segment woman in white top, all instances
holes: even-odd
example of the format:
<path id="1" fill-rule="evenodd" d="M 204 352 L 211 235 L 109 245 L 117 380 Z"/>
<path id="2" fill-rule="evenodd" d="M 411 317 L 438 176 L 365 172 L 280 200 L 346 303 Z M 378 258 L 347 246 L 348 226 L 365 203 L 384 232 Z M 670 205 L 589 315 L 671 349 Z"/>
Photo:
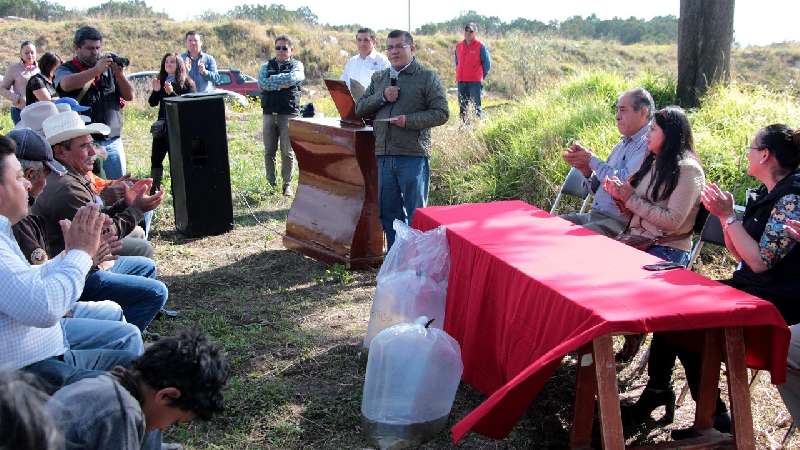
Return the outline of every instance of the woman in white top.
<path id="1" fill-rule="evenodd" d="M 35 45 L 30 41 L 23 41 L 20 46 L 20 62 L 10 65 L 4 78 L 0 84 L 0 94 L 12 103 L 11 112 L 12 121 L 16 125 L 20 120 L 20 110 L 26 106 L 26 86 L 29 79 L 39 71 L 36 61 L 37 54 Z"/>

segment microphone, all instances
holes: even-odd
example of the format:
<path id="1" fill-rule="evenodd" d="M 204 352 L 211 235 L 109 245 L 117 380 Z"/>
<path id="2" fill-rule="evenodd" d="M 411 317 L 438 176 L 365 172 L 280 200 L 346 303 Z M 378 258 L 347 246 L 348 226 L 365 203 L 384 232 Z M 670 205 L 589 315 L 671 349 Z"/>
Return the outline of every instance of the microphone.
<path id="1" fill-rule="evenodd" d="M 390 77 L 390 86 L 396 86 L 397 84 L 397 78 L 395 77 Z"/>

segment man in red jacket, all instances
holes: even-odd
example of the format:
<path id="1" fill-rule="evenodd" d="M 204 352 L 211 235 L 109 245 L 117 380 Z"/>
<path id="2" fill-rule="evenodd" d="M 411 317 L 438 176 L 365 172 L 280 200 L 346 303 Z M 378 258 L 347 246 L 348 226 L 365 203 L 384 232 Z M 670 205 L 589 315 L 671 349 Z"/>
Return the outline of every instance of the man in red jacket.
<path id="1" fill-rule="evenodd" d="M 455 50 L 456 78 L 458 90 L 461 120 L 465 122 L 470 103 L 474 105 L 478 118 L 482 117 L 481 101 L 482 81 L 488 75 L 491 64 L 489 52 L 485 45 L 476 39 L 477 27 L 476 23 L 467 23 L 464 28 L 464 40 L 458 43 Z"/>

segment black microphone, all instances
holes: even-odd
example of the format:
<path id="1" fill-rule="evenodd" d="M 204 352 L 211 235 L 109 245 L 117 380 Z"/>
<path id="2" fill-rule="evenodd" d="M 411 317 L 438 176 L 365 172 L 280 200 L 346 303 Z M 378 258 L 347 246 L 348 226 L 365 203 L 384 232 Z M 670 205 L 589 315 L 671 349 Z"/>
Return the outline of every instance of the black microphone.
<path id="1" fill-rule="evenodd" d="M 396 86 L 397 84 L 397 78 L 395 77 L 390 77 L 390 86 Z"/>

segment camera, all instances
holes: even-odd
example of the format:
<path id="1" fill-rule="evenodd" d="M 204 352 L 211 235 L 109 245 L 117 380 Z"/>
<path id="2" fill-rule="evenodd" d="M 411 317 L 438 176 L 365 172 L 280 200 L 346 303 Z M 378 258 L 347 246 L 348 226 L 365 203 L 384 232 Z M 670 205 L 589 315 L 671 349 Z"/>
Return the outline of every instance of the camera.
<path id="1" fill-rule="evenodd" d="M 130 61 L 128 58 L 120 56 L 114 53 L 111 53 L 107 56 L 111 57 L 113 63 L 117 64 L 121 67 L 127 67 L 130 65 Z"/>

